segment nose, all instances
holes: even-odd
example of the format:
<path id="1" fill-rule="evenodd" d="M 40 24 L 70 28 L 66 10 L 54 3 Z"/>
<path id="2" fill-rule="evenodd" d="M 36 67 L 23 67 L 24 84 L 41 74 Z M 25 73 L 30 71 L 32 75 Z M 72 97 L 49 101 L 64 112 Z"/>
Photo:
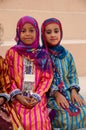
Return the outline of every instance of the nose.
<path id="1" fill-rule="evenodd" d="M 54 31 L 53 33 L 52 31 L 51 36 L 54 37 L 55 35 Z"/>
<path id="2" fill-rule="evenodd" d="M 30 35 L 30 32 L 28 31 L 27 30 L 26 35 Z"/>

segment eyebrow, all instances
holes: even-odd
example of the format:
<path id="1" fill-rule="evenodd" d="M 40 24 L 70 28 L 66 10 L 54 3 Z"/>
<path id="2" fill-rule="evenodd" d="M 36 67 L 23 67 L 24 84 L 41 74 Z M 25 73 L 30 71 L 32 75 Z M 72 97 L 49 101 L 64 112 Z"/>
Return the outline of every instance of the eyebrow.
<path id="1" fill-rule="evenodd" d="M 59 31 L 59 28 L 55 28 L 56 31 L 58 29 Z"/>
<path id="2" fill-rule="evenodd" d="M 32 26 L 30 27 L 29 28 L 33 29 L 31 28 L 36 28 Z M 22 27 L 25 29 L 27 27 Z"/>
<path id="3" fill-rule="evenodd" d="M 51 31 L 53 29 L 45 29 L 45 31 Z M 59 28 L 54 28 L 54 30 L 59 30 Z"/>

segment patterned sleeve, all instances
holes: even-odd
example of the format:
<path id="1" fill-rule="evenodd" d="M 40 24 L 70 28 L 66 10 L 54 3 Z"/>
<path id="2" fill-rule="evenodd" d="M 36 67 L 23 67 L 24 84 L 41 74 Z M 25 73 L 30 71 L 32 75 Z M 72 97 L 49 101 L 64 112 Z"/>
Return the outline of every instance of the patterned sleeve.
<path id="1" fill-rule="evenodd" d="M 69 62 L 68 60 L 69 64 L 69 68 L 68 71 L 69 69 L 68 73 L 68 77 L 70 84 L 70 89 L 75 88 L 78 92 L 80 90 L 79 83 L 78 75 L 77 72 L 75 64 L 74 59 L 71 53 L 69 53 Z"/>
<path id="2" fill-rule="evenodd" d="M 50 88 L 49 93 L 50 96 L 55 96 L 53 95 L 57 92 L 55 91 L 59 91 L 59 88 L 63 87 L 64 84 L 63 83 L 61 79 L 61 78 L 57 72 L 54 72 L 54 77 Z"/>

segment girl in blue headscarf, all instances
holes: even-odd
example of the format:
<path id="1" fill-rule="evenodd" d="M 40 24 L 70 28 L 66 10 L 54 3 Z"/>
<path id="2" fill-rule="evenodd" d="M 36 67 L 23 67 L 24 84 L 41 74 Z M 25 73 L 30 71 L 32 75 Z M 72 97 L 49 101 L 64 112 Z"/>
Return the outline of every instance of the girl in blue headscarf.
<path id="1" fill-rule="evenodd" d="M 55 18 L 49 18 L 43 22 L 41 30 L 42 36 L 43 47 L 49 52 L 52 62 L 53 69 L 54 75 L 53 81 L 51 85 L 51 87 L 48 93 L 48 107 L 53 110 L 50 114 L 51 120 L 52 125 L 53 129 L 58 128 L 62 130 L 73 130 L 81 128 L 86 128 L 86 103 L 80 95 L 79 92 L 80 88 L 79 86 L 78 77 L 75 65 L 74 59 L 71 53 L 62 46 L 60 44 L 63 34 L 62 30 L 62 26 L 59 20 Z M 55 114 L 54 118 L 52 115 Z M 52 116 L 53 117 L 53 121 L 52 118 Z"/>

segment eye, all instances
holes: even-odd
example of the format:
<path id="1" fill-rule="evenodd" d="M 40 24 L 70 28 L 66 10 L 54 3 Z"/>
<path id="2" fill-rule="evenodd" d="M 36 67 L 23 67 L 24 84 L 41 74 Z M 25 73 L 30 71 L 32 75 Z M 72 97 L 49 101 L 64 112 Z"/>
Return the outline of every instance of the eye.
<path id="1" fill-rule="evenodd" d="M 34 29 L 30 29 L 30 32 L 34 32 L 36 30 Z"/>
<path id="2" fill-rule="evenodd" d="M 55 29 L 54 32 L 57 33 L 60 31 L 57 29 Z"/>
<path id="3" fill-rule="evenodd" d="M 57 33 L 60 31 L 58 30 L 53 31 L 56 33 Z"/>
<path id="4" fill-rule="evenodd" d="M 27 31 L 24 29 L 23 28 L 21 32 L 25 33 Z"/>
<path id="5" fill-rule="evenodd" d="M 51 31 L 50 30 L 46 30 L 45 33 L 47 34 L 51 34 Z"/>

